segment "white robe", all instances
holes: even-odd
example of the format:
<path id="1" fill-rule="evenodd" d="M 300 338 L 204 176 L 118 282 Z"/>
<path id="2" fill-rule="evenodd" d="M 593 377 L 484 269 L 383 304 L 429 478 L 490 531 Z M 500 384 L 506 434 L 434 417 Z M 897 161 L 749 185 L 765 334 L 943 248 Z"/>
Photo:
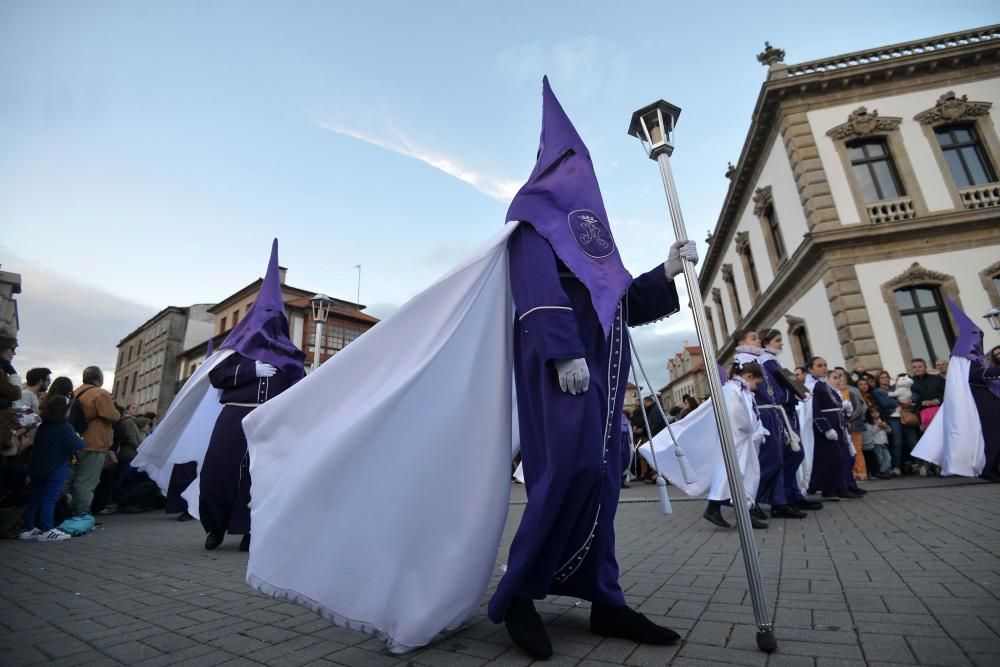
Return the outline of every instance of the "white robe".
<path id="1" fill-rule="evenodd" d="M 458 627 L 476 613 L 492 575 L 508 509 L 514 428 L 512 394 L 512 300 L 510 296 L 507 239 L 516 224 L 508 224 L 471 258 L 393 313 L 296 385 L 253 411 L 243 421 L 250 453 L 252 545 L 247 574 L 248 584 L 266 594 L 310 607 L 336 625 L 378 636 L 395 654 L 413 650 Z M 378 487 L 361 471 L 378 471 Z"/>
<path id="2" fill-rule="evenodd" d="M 939 410 L 912 451 L 913 456 L 940 466 L 942 476 L 957 475 L 969 477 L 979 477 L 986 465 L 985 443 L 979 415 L 968 380 L 971 362 L 966 357 L 952 356 L 949 362 L 948 373 L 950 380 L 946 383 L 944 399 Z"/>
<path id="3" fill-rule="evenodd" d="M 797 472 L 797 480 L 802 492 L 806 493 L 808 489 L 812 467 L 815 442 L 813 427 L 813 405 L 811 397 L 799 402 L 796 409 L 800 428 L 801 445 L 805 454 L 802 463 Z M 807 375 L 804 383 L 808 391 L 812 392 L 817 381 L 812 375 Z"/>
<path id="4" fill-rule="evenodd" d="M 730 493 L 718 430 L 711 400 L 707 400 L 683 419 L 670 425 L 670 430 L 694 471 L 691 483 L 686 482 L 675 454 L 675 444 L 666 428 L 651 441 L 641 446 L 638 450 L 650 465 L 655 465 L 650 445 L 655 447 L 656 463 L 670 482 L 690 497 L 701 497 L 707 494 L 710 500 L 729 500 Z M 759 446 L 767 432 L 753 410 L 753 395 L 737 380 L 731 380 L 722 385 L 726 410 L 733 432 L 736 453 L 744 483 L 744 490 L 750 503 L 754 503 L 760 479 Z"/>

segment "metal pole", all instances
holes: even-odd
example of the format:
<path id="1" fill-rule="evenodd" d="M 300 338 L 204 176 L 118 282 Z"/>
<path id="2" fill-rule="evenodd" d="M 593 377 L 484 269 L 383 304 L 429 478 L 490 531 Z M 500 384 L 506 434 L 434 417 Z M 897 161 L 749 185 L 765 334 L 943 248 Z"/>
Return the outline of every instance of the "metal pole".
<path id="1" fill-rule="evenodd" d="M 704 305 L 693 263 L 682 260 L 683 271 L 693 311 L 695 326 L 702 352 L 725 463 L 731 498 L 735 514 L 754 613 L 755 621 L 758 627 L 757 640 L 758 647 L 765 652 L 770 652 L 777 648 L 761 575 L 757 550 L 743 490 L 744 486 L 734 446 L 734 440 L 723 397 L 721 381 L 717 374 L 717 361 L 708 332 L 704 309 Z M 671 220 L 677 240 L 687 240 L 687 235 L 667 153 L 662 151 L 657 157 L 665 190 Z"/>
<path id="2" fill-rule="evenodd" d="M 322 337 L 322 333 L 323 323 L 317 320 L 315 323 L 316 327 L 314 345 L 314 351 L 312 371 L 316 370 L 320 364 L 320 348 Z"/>
<path id="3" fill-rule="evenodd" d="M 359 264 L 354 267 L 358 270 L 357 291 L 357 300 L 356 302 L 360 308 L 360 291 L 361 273 L 362 265 Z"/>

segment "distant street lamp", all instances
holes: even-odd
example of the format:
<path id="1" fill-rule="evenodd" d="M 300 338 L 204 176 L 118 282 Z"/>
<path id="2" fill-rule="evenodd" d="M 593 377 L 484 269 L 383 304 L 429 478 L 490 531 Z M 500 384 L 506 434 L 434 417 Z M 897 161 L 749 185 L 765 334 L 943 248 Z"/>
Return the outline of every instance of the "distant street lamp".
<path id="1" fill-rule="evenodd" d="M 315 324 L 314 353 L 312 368 L 314 372 L 320 364 L 320 354 L 323 326 L 328 318 L 331 307 L 333 303 L 330 297 L 324 294 L 317 294 L 309 300 L 312 311 L 312 318 Z"/>
<path id="2" fill-rule="evenodd" d="M 1000 309 L 992 308 L 983 315 L 988 321 L 991 328 L 996 331 L 1000 331 Z"/>
<path id="3" fill-rule="evenodd" d="M 745 497 L 740 491 L 744 486 L 734 445 L 734 439 L 725 406 L 719 374 L 708 371 L 717 367 L 717 360 L 710 340 L 704 305 L 694 267 L 690 261 L 682 260 L 682 266 L 697 333 L 702 351 L 727 474 L 750 590 L 755 619 L 758 629 L 756 640 L 760 650 L 772 652 L 777 647 L 761 577 L 758 556 Z M 674 131 L 681 109 L 661 99 L 634 112 L 627 133 L 639 139 L 648 157 L 658 162 L 665 190 L 670 217 L 677 240 L 687 240 L 687 235 L 669 161 L 674 149 Z"/>

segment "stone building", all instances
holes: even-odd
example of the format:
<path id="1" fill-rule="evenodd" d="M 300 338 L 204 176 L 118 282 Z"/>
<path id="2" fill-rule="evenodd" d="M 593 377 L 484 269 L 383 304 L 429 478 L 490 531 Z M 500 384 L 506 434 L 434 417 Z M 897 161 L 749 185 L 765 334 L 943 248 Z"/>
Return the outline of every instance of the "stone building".
<path id="1" fill-rule="evenodd" d="M 332 304 L 327 321 L 323 327 L 320 348 L 320 363 L 326 361 L 380 320 L 363 312 L 365 306 L 331 297 Z M 287 268 L 279 267 L 282 297 L 284 301 L 288 320 L 291 340 L 306 353 L 306 370 L 311 370 L 314 357 L 315 323 L 312 318 L 310 299 L 317 293 L 285 284 Z M 228 334 L 246 313 L 257 297 L 264 279 L 259 278 L 210 308 L 209 312 L 213 319 L 211 334 L 214 349 L 218 349 Z M 205 335 L 198 343 L 186 348 L 180 353 L 175 373 L 171 379 L 178 387 L 186 381 L 205 360 L 209 335 Z"/>
<path id="2" fill-rule="evenodd" d="M 956 331 L 943 299 L 950 295 L 975 319 L 1000 301 L 1000 143 L 996 130 L 1000 91 L 1000 25 L 791 65 L 783 64 L 784 52 L 769 45 L 757 58 L 769 71 L 760 91 L 738 165 L 726 173 L 731 183 L 698 276 L 714 345 L 722 360 L 733 355 L 732 332 L 743 327 L 780 329 L 786 342 L 782 361 L 786 366 L 799 365 L 812 355 L 825 356 L 832 366 L 863 362 L 869 369 L 907 370 L 912 357 L 947 358 Z M 987 344 L 1000 343 L 993 331 L 987 331 Z"/>
<path id="3" fill-rule="evenodd" d="M 178 354 L 196 341 L 207 339 L 212 333 L 213 318 L 210 312 L 211 304 L 197 304 L 187 307 L 170 306 L 162 310 L 125 337 L 118 344 L 118 354 L 112 396 L 117 403 L 124 406 L 135 402 L 141 412 L 151 411 L 162 415 L 175 395 L 175 379 L 178 372 Z"/>
<path id="4" fill-rule="evenodd" d="M 0 270 L 0 330 L 5 330 L 15 333 L 19 331 L 19 320 L 17 302 L 15 296 L 21 292 L 21 274 Z"/>
<path id="5" fill-rule="evenodd" d="M 693 396 L 700 401 L 709 394 L 708 381 L 700 347 L 688 345 L 685 341 L 683 349 L 667 361 L 667 366 L 671 381 L 661 389 L 661 400 L 667 410 L 682 403 L 685 395 Z"/>

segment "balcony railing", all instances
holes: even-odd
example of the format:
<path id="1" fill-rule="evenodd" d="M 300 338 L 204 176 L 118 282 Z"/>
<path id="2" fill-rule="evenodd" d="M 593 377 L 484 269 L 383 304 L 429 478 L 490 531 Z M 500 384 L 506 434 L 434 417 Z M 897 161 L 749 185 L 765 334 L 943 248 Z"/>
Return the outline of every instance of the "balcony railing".
<path id="1" fill-rule="evenodd" d="M 910 56 L 939 51 L 990 41 L 1000 41 L 1000 25 L 983 29 L 946 35 L 927 40 L 919 40 L 880 48 L 874 50 L 857 52 L 830 59 L 817 60 L 788 66 L 786 71 L 788 77 L 798 77 L 818 73 L 845 70 L 849 68 L 875 63 L 896 60 Z"/>
<path id="2" fill-rule="evenodd" d="M 877 224 L 888 222 L 900 221 L 912 219 L 917 216 L 911 198 L 897 198 L 899 199 L 885 200 L 865 205 L 871 223 Z"/>
<path id="3" fill-rule="evenodd" d="M 1000 183 L 992 183 L 984 185 L 972 187 L 959 190 L 959 194 L 962 200 L 964 207 L 971 210 L 994 207 L 1000 206 Z"/>

